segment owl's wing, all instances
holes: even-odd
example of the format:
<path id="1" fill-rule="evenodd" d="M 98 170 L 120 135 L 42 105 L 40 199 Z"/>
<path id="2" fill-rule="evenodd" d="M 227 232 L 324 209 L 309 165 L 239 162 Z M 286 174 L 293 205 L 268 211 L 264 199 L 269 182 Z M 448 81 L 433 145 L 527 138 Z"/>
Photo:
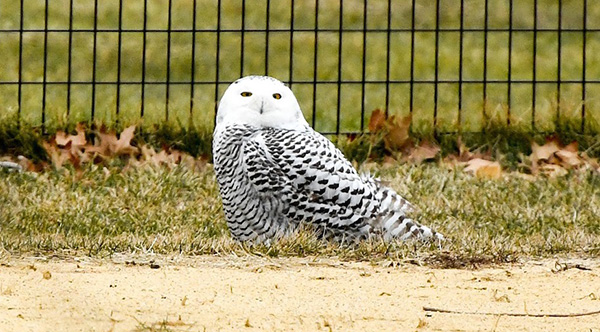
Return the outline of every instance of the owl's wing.
<path id="1" fill-rule="evenodd" d="M 257 192 L 268 197 L 278 196 L 285 205 L 284 210 L 289 219 L 295 219 L 299 222 L 304 221 L 330 228 L 342 230 L 347 229 L 355 232 L 366 226 L 365 221 L 376 216 L 379 208 L 377 196 L 378 185 L 371 177 L 361 177 L 341 152 L 326 138 L 309 128 L 303 131 L 268 128 L 258 132 L 244 144 L 244 166 L 251 182 Z"/>

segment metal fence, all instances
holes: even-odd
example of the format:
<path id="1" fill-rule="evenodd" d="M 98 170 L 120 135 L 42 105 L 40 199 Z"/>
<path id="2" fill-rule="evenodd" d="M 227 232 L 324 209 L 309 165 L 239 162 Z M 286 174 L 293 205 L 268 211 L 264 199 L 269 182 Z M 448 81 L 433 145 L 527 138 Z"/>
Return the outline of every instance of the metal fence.
<path id="1" fill-rule="evenodd" d="M 480 131 L 492 120 L 536 130 L 553 131 L 562 121 L 575 122 L 579 131 L 595 131 L 600 120 L 600 106 L 596 100 L 600 85 L 600 0 L 421 0 L 417 1 L 365 0 L 330 1 L 320 0 L 229 0 L 2 0 L 0 6 L 0 113 L 17 115 L 21 120 L 42 126 L 81 121 L 112 121 L 131 122 L 143 118 L 145 124 L 168 122 L 211 125 L 218 99 L 228 84 L 239 77 L 251 74 L 263 74 L 277 77 L 291 86 L 312 125 L 320 132 L 338 134 L 364 131 L 371 110 L 379 108 L 400 116 L 411 115 L 414 126 L 439 132 Z"/>

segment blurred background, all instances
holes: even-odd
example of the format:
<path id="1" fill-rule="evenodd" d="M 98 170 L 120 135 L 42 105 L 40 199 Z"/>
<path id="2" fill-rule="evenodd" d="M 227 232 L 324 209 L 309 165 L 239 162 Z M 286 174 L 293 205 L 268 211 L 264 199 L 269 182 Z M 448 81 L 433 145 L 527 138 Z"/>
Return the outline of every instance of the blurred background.
<path id="1" fill-rule="evenodd" d="M 239 77 L 253 74 L 273 76 L 289 84 L 298 98 L 307 119 L 318 131 L 332 134 L 361 132 L 366 129 L 371 112 L 376 109 L 400 116 L 412 115 L 412 131 L 441 133 L 480 132 L 492 125 L 506 125 L 532 132 L 553 132 L 564 126 L 586 133 L 598 133 L 600 119 L 600 0 L 421 0 L 417 1 L 363 0 L 332 1 L 316 0 L 258 1 L 220 0 L 4 0 L 0 4 L 0 119 L 16 117 L 21 121 L 47 130 L 83 121 L 117 125 L 137 123 L 147 126 L 168 123 L 176 126 L 211 128 L 217 102 L 227 85 Z"/>

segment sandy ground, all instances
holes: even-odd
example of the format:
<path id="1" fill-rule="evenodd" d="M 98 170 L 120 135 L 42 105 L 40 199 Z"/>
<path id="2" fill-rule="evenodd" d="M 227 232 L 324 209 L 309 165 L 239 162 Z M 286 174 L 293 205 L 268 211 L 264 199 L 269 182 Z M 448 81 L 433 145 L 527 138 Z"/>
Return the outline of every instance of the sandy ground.
<path id="1" fill-rule="evenodd" d="M 567 269 L 555 273 L 555 261 L 543 261 L 491 267 L 474 270 L 435 269 L 407 264 L 344 262 L 328 259 L 271 259 L 248 257 L 211 257 L 158 259 L 155 265 L 120 257 L 109 260 L 8 258 L 0 260 L 0 331 L 194 331 L 507 331 L 600 331 L 600 314 L 577 317 L 514 317 L 505 314 L 574 314 L 600 310 L 600 261 L 570 261 Z M 462 311 L 458 313 L 427 312 L 423 307 Z M 576 268 L 575 263 L 592 270 Z"/>

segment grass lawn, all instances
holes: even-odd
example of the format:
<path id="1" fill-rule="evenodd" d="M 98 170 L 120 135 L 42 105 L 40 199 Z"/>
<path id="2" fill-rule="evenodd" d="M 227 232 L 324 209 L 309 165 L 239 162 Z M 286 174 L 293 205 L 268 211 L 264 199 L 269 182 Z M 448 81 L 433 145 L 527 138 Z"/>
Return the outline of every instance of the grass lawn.
<path id="1" fill-rule="evenodd" d="M 427 31 L 414 32 L 415 50 L 410 49 L 411 1 L 394 1 L 388 45 L 386 1 L 368 1 L 366 48 L 363 55 L 363 0 L 344 1 L 342 27 L 351 31 L 339 32 L 339 3 L 319 0 L 319 17 L 315 23 L 315 1 L 294 1 L 294 36 L 290 45 L 291 10 L 287 1 L 270 1 L 269 33 L 262 31 L 266 26 L 266 1 L 247 2 L 242 56 L 242 34 L 237 31 L 221 32 L 219 67 L 217 63 L 217 1 L 196 0 L 196 26 L 193 22 L 193 1 L 172 1 L 172 32 L 168 34 L 168 0 L 124 0 L 119 34 L 119 0 L 98 1 L 96 26 L 100 31 L 94 32 L 94 0 L 73 0 L 72 32 L 70 36 L 70 0 L 48 0 L 48 22 L 44 22 L 45 1 L 0 1 L 0 131 L 0 153 L 14 156 L 21 154 L 36 161 L 47 158 L 40 142 L 46 138 L 38 132 L 45 100 L 46 127 L 50 131 L 90 120 L 93 101 L 96 121 L 107 125 L 139 123 L 143 104 L 144 112 L 140 141 L 175 147 L 195 155 L 209 156 L 215 102 L 228 84 L 224 83 L 215 88 L 211 81 L 230 82 L 243 75 L 267 73 L 284 81 L 299 81 L 291 86 L 307 118 L 319 132 L 333 132 L 339 119 L 341 131 L 360 131 L 370 111 L 379 108 L 401 116 L 409 114 L 410 84 L 404 83 L 384 84 L 385 80 L 402 81 L 410 79 L 412 62 L 415 80 L 433 81 L 438 67 L 438 80 L 467 80 L 460 91 L 458 83 L 414 84 L 413 133 L 424 136 L 432 131 L 436 90 L 439 131 L 473 131 L 460 137 L 470 146 L 500 154 L 505 167 L 516 169 L 520 153 L 529 155 L 532 136 L 542 140 L 546 133 L 530 132 L 534 106 L 537 131 L 558 133 L 568 143 L 577 138 L 581 150 L 596 158 L 599 154 L 598 136 L 600 119 L 600 84 L 550 83 L 498 83 L 488 83 L 486 101 L 483 97 L 484 62 L 488 81 L 517 80 L 582 80 L 584 68 L 587 80 L 600 80 L 600 33 L 572 31 L 583 27 L 583 1 L 562 1 L 561 31 L 530 31 L 534 29 L 558 29 L 559 0 L 538 0 L 537 22 L 533 20 L 534 1 L 513 1 L 513 33 L 508 33 L 508 1 L 489 0 L 488 27 L 498 32 L 463 31 L 461 67 L 460 31 L 439 32 L 436 57 L 435 0 L 417 1 L 415 28 Z M 196 171 L 184 168 L 125 167 L 116 161 L 111 167 L 88 166 L 81 172 L 70 169 L 37 173 L 10 173 L 0 170 L 0 254 L 65 252 L 103 256 L 118 252 L 145 252 L 194 254 L 251 252 L 260 255 L 325 255 L 351 259 L 410 258 L 440 261 L 447 266 L 483 262 L 503 262 L 525 257 L 550 257 L 556 255 L 595 257 L 600 253 L 600 176 L 575 171 L 564 177 L 525 179 L 513 172 L 498 180 L 482 180 L 441 164 L 399 165 L 381 171 L 382 178 L 420 208 L 416 219 L 442 232 L 448 239 L 441 248 L 411 242 L 386 244 L 375 240 L 346 248 L 317 239 L 306 231 L 268 247 L 247 247 L 231 241 L 225 224 L 212 168 Z M 240 1 L 222 0 L 221 30 L 240 30 L 242 9 Z M 481 29 L 484 25 L 484 0 L 466 0 L 465 4 L 464 29 Z M 444 29 L 460 28 L 460 11 L 456 1 L 440 0 L 439 26 Z M 369 156 L 362 139 L 352 145 L 342 138 L 337 141 L 349 158 L 361 161 Z M 588 0 L 587 29 L 600 29 L 600 7 Z M 456 152 L 457 135 L 438 138 L 443 154 Z M 586 110 L 587 138 L 577 136 L 583 104 Z M 23 84 L 20 110 L 17 86 L 19 74 L 23 82 L 48 84 Z M 147 1 L 147 28 L 156 32 L 143 34 L 144 5 Z M 363 71 L 367 84 L 342 83 L 339 96 L 336 81 L 362 81 Z M 503 127 L 511 110 L 511 128 Z M 23 123 L 18 127 L 13 118 L 18 113 Z M 165 130 L 154 132 L 146 128 L 156 125 Z M 18 33 L 21 23 L 25 29 L 38 30 Z M 150 84 L 140 85 L 143 73 Z M 341 35 L 341 64 L 337 61 Z M 458 96 L 462 95 L 460 123 Z M 144 34 L 146 47 L 145 67 L 143 57 Z M 330 82 L 317 84 L 313 91 L 313 80 Z M 489 133 L 506 130 L 505 136 Z M 199 32 L 179 31 L 195 27 Z M 25 3 L 21 22 L 20 3 Z M 90 80 L 99 82 L 93 91 Z M 316 25 L 325 31 L 312 32 Z M 54 32 L 43 33 L 45 25 Z M 339 97 L 341 113 L 336 114 Z M 583 46 L 587 46 L 585 65 Z M 562 123 L 557 124 L 558 109 Z M 192 41 L 196 47 L 192 59 Z"/>
<path id="2" fill-rule="evenodd" d="M 587 172 L 573 172 L 564 177 L 524 179 L 517 173 L 510 173 L 497 180 L 484 180 L 465 174 L 461 169 L 435 164 L 426 164 L 421 166 L 403 165 L 380 170 L 380 176 L 419 208 L 416 219 L 443 233 L 448 239 L 439 250 L 436 245 L 425 245 L 415 242 L 393 242 L 388 244 L 378 241 L 366 242 L 351 246 L 342 246 L 317 239 L 306 230 L 268 247 L 261 246 L 247 247 L 231 240 L 226 227 L 214 175 L 210 165 L 201 171 L 192 171 L 181 165 L 173 169 L 146 166 L 124 170 L 120 165 L 106 168 L 93 166 L 80 173 L 67 170 L 38 173 L 0 173 L 0 254 L 80 254 L 104 257 L 119 252 L 175 254 L 180 253 L 186 255 L 244 253 L 272 256 L 333 256 L 345 259 L 415 259 L 450 266 L 458 266 L 489 262 L 502 262 L 531 257 L 597 257 L 600 253 L 600 176 Z"/>

